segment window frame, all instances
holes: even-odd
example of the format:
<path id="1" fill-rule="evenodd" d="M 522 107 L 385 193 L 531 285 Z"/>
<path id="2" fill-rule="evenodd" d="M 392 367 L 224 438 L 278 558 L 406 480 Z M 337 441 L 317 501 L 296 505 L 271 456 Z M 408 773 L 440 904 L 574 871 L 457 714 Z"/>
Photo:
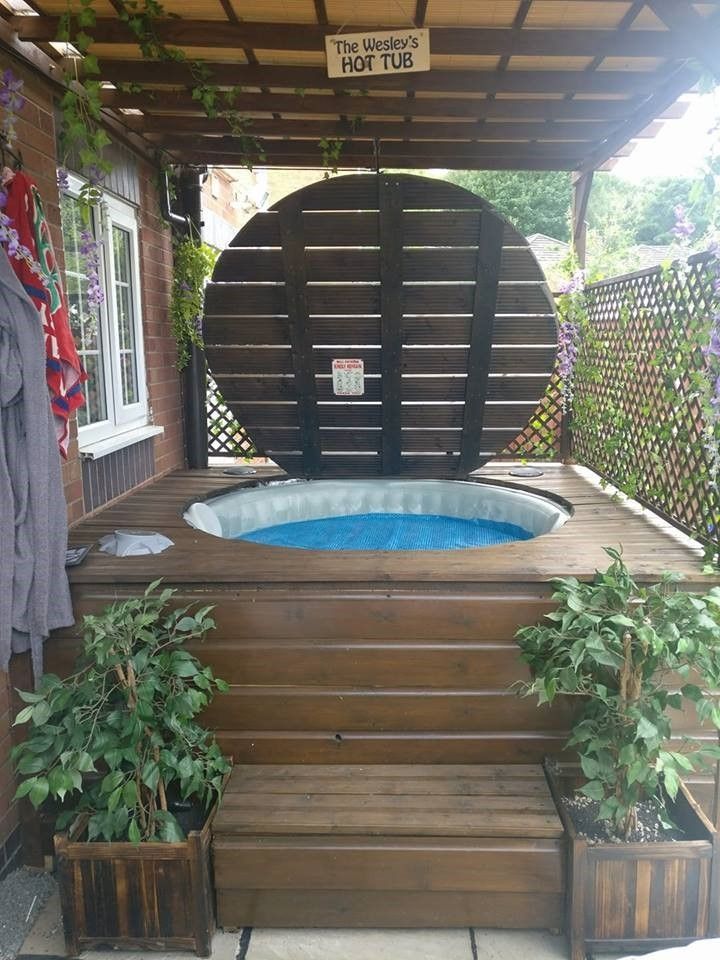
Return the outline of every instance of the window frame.
<path id="1" fill-rule="evenodd" d="M 103 365 L 103 383 L 106 417 L 103 421 L 78 426 L 79 452 L 95 443 L 119 436 L 148 424 L 148 400 L 142 316 L 138 214 L 135 206 L 113 195 L 105 193 L 94 211 L 93 224 L 95 235 L 100 235 L 99 262 L 100 280 L 105 299 L 98 309 L 98 322 L 100 346 L 99 352 Z M 115 264 L 113 252 L 113 226 L 129 233 L 130 274 L 129 301 L 131 310 L 138 400 L 131 404 L 125 404 L 123 398 L 121 365 L 119 320 L 115 298 Z M 83 183 L 81 177 L 70 174 L 68 196 L 78 200 Z"/>

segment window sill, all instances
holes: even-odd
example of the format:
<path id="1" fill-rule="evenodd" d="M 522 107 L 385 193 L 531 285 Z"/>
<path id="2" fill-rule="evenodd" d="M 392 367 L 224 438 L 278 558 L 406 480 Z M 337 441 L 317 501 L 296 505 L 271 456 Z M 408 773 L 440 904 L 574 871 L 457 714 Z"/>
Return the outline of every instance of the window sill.
<path id="1" fill-rule="evenodd" d="M 121 433 L 116 434 L 101 440 L 86 444 L 80 443 L 79 451 L 81 459 L 99 459 L 107 455 L 150 438 L 164 433 L 164 427 L 156 425 L 146 425 Z"/>

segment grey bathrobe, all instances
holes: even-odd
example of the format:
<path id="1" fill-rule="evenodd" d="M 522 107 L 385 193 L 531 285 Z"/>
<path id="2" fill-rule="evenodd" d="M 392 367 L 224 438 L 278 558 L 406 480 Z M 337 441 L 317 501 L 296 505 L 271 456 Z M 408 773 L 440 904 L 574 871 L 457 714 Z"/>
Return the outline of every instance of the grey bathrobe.
<path id="1" fill-rule="evenodd" d="M 52 629 L 74 623 L 64 560 L 67 542 L 67 521 L 59 454 L 46 382 L 44 337 L 40 316 L 14 273 L 4 250 L 0 247 L 0 670 L 7 670 L 11 654 L 31 650 L 36 682 L 42 670 L 42 643 Z"/>

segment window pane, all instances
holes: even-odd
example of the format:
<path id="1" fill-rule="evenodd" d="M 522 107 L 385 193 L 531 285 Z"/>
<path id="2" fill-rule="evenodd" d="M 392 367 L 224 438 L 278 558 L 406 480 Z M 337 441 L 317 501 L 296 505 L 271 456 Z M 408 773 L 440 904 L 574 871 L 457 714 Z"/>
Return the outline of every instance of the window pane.
<path id="1" fill-rule="evenodd" d="M 120 357 L 122 400 L 124 405 L 131 405 L 139 401 L 135 332 L 135 321 L 134 304 L 131 285 L 132 280 L 131 259 L 131 233 L 117 225 L 112 225 L 112 237 L 114 272 L 114 301 Z"/>
<path id="2" fill-rule="evenodd" d="M 88 375 L 88 380 L 83 386 L 86 404 L 78 409 L 78 426 L 84 426 L 107 419 L 105 372 L 103 360 L 103 339 L 98 317 L 88 309 L 86 293 L 87 282 L 83 272 L 80 250 L 80 233 L 84 226 L 78 201 L 65 193 L 61 200 L 61 210 L 63 234 L 67 296 L 70 324 L 80 359 Z"/>

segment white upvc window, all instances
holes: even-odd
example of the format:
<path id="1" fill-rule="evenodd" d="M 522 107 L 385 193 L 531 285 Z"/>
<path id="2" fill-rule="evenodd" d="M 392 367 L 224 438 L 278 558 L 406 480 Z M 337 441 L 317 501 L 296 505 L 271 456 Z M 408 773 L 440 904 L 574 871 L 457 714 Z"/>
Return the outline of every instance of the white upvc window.
<path id="1" fill-rule="evenodd" d="M 115 436 L 121 436 L 148 423 L 148 413 L 142 330 L 137 213 L 133 206 L 107 194 L 92 211 L 91 227 L 95 237 L 101 239 L 100 262 L 100 281 L 106 299 L 94 315 L 88 308 L 80 235 L 84 227 L 78 199 L 82 181 L 71 176 L 69 190 L 61 199 L 66 285 L 71 327 L 79 354 L 89 378 L 84 385 L 85 403 L 78 411 L 79 450 Z"/>

